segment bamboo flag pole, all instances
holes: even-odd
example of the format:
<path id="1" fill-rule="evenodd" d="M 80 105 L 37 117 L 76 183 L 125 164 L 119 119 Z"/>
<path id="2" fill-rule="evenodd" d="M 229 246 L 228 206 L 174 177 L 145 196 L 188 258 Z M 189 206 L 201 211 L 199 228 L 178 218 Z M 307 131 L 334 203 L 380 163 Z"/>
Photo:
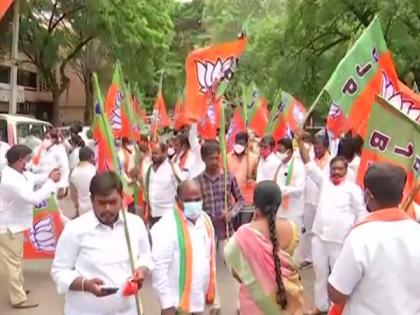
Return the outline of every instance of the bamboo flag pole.
<path id="1" fill-rule="evenodd" d="M 221 150 L 223 152 L 221 152 L 223 160 L 224 180 L 224 208 L 225 216 L 227 216 L 228 212 L 228 182 L 227 184 L 228 179 L 227 166 L 226 147 L 225 128 L 225 104 L 223 100 L 222 102 L 221 115 L 221 124 L 219 132 L 219 138 Z M 228 239 L 230 238 L 229 227 L 229 223 L 227 219 L 228 218 L 225 218 L 225 222 L 226 234 Z"/>
<path id="2" fill-rule="evenodd" d="M 132 249 L 131 244 L 130 234 L 129 233 L 127 219 L 126 213 L 127 209 L 125 207 L 122 211 L 123 220 L 124 224 L 124 228 L 125 236 L 127 244 L 129 257 L 130 264 L 132 271 L 133 275 L 135 271 L 135 263 Z M 143 307 L 140 299 L 139 292 L 138 290 L 135 295 L 135 296 L 137 315 L 143 315 Z"/>
<path id="3" fill-rule="evenodd" d="M 303 129 L 308 119 L 315 108 L 320 99 L 324 92 L 324 88 L 323 88 L 318 95 L 308 110 L 303 120 L 301 128 Z"/>

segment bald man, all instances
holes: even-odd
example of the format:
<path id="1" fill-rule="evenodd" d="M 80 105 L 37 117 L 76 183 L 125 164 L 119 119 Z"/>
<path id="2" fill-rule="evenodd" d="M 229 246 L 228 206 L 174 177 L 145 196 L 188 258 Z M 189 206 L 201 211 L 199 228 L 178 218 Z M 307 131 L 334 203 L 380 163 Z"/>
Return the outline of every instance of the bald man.
<path id="1" fill-rule="evenodd" d="M 364 177 L 364 200 L 370 213 L 356 224 L 348 236 L 339 255 L 329 278 L 329 297 L 336 304 L 345 304 L 343 315 L 350 315 L 419 314 L 420 306 L 420 226 L 408 217 L 405 212 L 398 208 L 401 201 L 406 180 L 406 173 L 402 168 L 388 164 L 377 163 L 370 166 Z"/>
<path id="2" fill-rule="evenodd" d="M 210 217 L 202 210 L 203 198 L 199 183 L 194 180 L 188 180 L 181 183 L 178 187 L 175 206 L 173 210 L 166 213 L 151 229 L 152 243 L 152 254 L 155 266 L 152 276 L 152 282 L 155 293 L 159 301 L 164 315 L 174 315 L 178 312 L 189 314 L 203 314 L 206 302 L 211 303 L 214 296 L 215 281 L 214 246 L 215 242 L 214 231 Z M 181 286 L 180 290 L 180 279 L 183 279 Z"/>

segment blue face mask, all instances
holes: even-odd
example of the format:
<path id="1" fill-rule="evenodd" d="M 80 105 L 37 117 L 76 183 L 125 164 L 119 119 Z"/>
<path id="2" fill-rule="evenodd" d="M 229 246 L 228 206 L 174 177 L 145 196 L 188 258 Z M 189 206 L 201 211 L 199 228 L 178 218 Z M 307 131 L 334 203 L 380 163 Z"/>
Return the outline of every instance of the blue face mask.
<path id="1" fill-rule="evenodd" d="M 184 207 L 184 215 L 189 219 L 193 220 L 197 220 L 200 216 L 202 211 L 203 201 L 188 201 L 190 202 L 185 202 L 183 203 Z"/>

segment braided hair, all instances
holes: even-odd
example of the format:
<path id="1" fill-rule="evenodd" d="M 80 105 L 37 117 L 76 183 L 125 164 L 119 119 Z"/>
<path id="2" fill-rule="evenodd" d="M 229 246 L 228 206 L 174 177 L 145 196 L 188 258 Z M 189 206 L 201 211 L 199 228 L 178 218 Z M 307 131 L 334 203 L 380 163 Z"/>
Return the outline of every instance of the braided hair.
<path id="1" fill-rule="evenodd" d="M 273 255 L 275 271 L 275 276 L 277 287 L 276 300 L 283 310 L 286 309 L 288 304 L 286 291 L 282 280 L 281 263 L 278 255 L 279 245 L 279 241 L 277 237 L 276 226 L 276 212 L 281 203 L 281 193 L 280 189 L 276 183 L 272 181 L 262 181 L 256 186 L 254 196 L 254 202 L 256 207 L 268 220 L 270 240 L 271 240 L 273 247 Z"/>

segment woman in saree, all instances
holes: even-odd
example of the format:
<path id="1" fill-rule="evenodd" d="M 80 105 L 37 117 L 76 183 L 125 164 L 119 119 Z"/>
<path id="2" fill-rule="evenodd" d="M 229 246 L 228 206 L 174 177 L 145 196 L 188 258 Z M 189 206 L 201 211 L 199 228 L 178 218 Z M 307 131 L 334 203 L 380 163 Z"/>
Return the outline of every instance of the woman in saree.
<path id="1" fill-rule="evenodd" d="M 254 217 L 251 223 L 241 226 L 229 241 L 225 248 L 225 258 L 227 263 L 232 270 L 234 276 L 240 283 L 240 289 L 239 298 L 241 315 L 303 315 L 303 288 L 300 282 L 296 267 L 292 257 L 298 241 L 298 235 L 296 226 L 289 222 L 275 217 L 281 201 L 281 190 L 274 181 L 262 181 L 255 187 L 254 198 L 255 208 Z"/>

